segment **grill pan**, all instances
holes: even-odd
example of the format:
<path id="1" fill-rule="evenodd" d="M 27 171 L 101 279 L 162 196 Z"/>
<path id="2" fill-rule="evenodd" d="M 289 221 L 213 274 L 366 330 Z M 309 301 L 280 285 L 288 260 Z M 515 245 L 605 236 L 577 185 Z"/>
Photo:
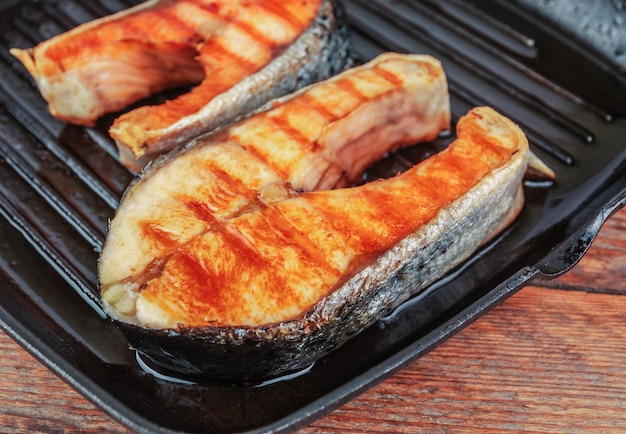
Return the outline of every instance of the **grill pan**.
<path id="1" fill-rule="evenodd" d="M 615 57 L 517 1 L 345 1 L 357 59 L 363 62 L 384 51 L 427 53 L 441 59 L 448 76 L 454 120 L 475 105 L 491 105 L 514 120 L 526 132 L 534 152 L 556 171 L 555 184 L 528 183 L 525 187 L 527 201 L 521 216 L 505 233 L 448 276 L 322 360 L 302 375 L 268 384 L 187 383 L 152 370 L 138 359 L 118 330 L 104 316 L 98 301 L 96 263 L 109 219 L 132 176 L 119 163 L 114 145 L 106 131 L 114 117 L 103 117 L 94 128 L 72 126 L 52 118 L 28 74 L 8 52 L 11 47 L 26 48 L 88 20 L 129 7 L 136 2 L 124 0 L 12 1 L 1 3 L 0 104 L 0 326 L 46 366 L 125 425 L 138 432 L 277 432 L 295 429 L 328 412 L 431 349 L 534 279 L 558 276 L 574 265 L 584 254 L 606 219 L 626 202 L 626 73 Z M 442 138 L 429 145 L 405 149 L 376 164 L 366 175 L 366 180 L 391 175 L 445 146 L 450 139 Z M 608 8 L 620 2 L 604 2 Z"/>

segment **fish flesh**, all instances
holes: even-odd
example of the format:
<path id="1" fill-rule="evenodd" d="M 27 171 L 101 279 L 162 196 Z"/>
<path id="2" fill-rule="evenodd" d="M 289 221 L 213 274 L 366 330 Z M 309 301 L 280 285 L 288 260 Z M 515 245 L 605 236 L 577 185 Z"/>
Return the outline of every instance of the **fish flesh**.
<path id="1" fill-rule="evenodd" d="M 409 137 L 412 124 L 420 119 L 434 118 L 420 125 L 439 131 L 450 125 L 446 86 L 439 90 L 436 104 L 419 92 L 440 85 L 441 65 L 426 56 L 405 56 L 389 54 L 325 82 L 303 89 L 271 109 L 194 142 L 148 167 L 127 192 L 111 224 L 99 264 L 101 290 L 104 306 L 137 350 L 155 364 L 180 373 L 238 380 L 265 378 L 304 368 L 334 349 L 454 268 L 516 219 L 523 205 L 522 179 L 529 159 L 528 143 L 522 131 L 512 122 L 488 107 L 475 108 L 457 122 L 456 139 L 446 149 L 393 178 L 350 187 L 353 167 L 358 172 L 371 158 L 351 145 L 356 141 L 379 157 L 377 147 L 393 149 Z M 332 182 L 322 181 L 329 170 L 323 164 L 317 176 L 300 178 L 279 168 L 284 160 L 300 161 L 297 153 L 283 151 L 281 145 L 273 154 L 277 165 L 266 154 L 245 148 L 246 125 L 255 133 L 274 110 L 309 101 L 312 95 L 332 95 L 332 82 L 363 94 L 358 76 L 374 73 L 395 84 L 388 90 L 364 98 L 347 113 L 321 123 L 315 134 L 299 123 L 286 125 L 283 130 L 296 137 L 316 138 L 343 121 L 321 152 L 325 158 L 337 164 L 354 161 L 342 170 L 349 175 L 331 175 Z M 339 110 L 346 98 L 336 97 L 320 112 Z M 420 85 L 404 85 L 417 75 Z M 430 133 L 416 139 L 429 140 L 435 137 Z M 308 162 L 315 165 L 320 160 L 317 156 Z M 425 100 L 414 105 L 408 99 Z M 313 146 L 308 155 L 320 152 Z"/>
<path id="2" fill-rule="evenodd" d="M 269 103 L 266 109 L 226 128 L 206 135 L 153 162 L 127 190 L 111 224 L 100 262 L 100 283 L 106 299 L 117 307 L 118 312 L 133 311 L 135 294 L 153 268 L 173 251 L 203 233 L 210 224 L 221 224 L 265 202 L 272 202 L 276 196 L 291 195 L 293 191 L 323 190 L 351 185 L 359 180 L 364 169 L 388 152 L 399 147 L 433 139 L 442 131 L 450 129 L 450 113 L 446 79 L 440 62 L 429 56 L 386 53 L 364 65 L 350 69 L 331 78 Z"/>
<path id="3" fill-rule="evenodd" d="M 66 122 L 91 126 L 104 114 L 118 111 L 159 91 L 186 86 L 194 86 L 189 92 L 161 104 L 141 106 L 119 116 L 110 128 L 110 133 L 117 145 L 122 163 L 136 172 L 157 155 L 220 125 L 226 124 L 255 109 L 269 100 L 289 93 L 300 87 L 329 77 L 351 65 L 351 46 L 341 6 L 336 0 L 243 0 L 230 1 L 186 0 L 151 0 L 124 11 L 86 23 L 28 49 L 12 49 L 11 53 L 20 60 L 35 80 L 53 115 Z"/>

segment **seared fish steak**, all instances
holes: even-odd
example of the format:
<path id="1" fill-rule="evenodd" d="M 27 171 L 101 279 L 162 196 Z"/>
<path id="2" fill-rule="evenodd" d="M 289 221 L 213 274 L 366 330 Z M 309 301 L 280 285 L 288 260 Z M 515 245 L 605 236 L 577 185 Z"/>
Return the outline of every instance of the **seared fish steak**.
<path id="1" fill-rule="evenodd" d="M 111 312 L 133 345 L 154 363 L 181 373 L 242 380 L 269 377 L 306 367 L 364 329 L 465 260 L 481 246 L 509 225 L 523 207 L 522 179 L 529 155 L 526 138 L 512 122 L 488 108 L 477 108 L 459 121 L 456 140 L 445 150 L 394 178 L 351 188 L 297 194 L 218 224 L 168 256 L 136 294 L 133 325 L 126 316 Z"/>

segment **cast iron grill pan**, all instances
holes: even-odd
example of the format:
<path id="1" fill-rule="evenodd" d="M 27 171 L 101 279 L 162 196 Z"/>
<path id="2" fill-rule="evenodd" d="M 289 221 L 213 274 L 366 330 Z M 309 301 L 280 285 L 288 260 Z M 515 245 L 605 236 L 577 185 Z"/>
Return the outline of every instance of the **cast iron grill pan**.
<path id="1" fill-rule="evenodd" d="M 529 136 L 532 149 L 557 172 L 554 185 L 526 184 L 527 203 L 521 217 L 504 234 L 440 282 L 316 364 L 304 375 L 266 385 L 206 383 L 196 384 L 164 378 L 141 364 L 119 331 L 104 316 L 98 302 L 96 264 L 108 222 L 132 176 L 119 163 L 115 148 L 106 131 L 114 116 L 103 117 L 94 128 L 71 126 L 51 117 L 30 76 L 7 51 L 12 47 L 29 47 L 81 23 L 131 6 L 134 1 L 8 1 L 1 15 L 0 88 L 0 325 L 16 340 L 63 379 L 123 423 L 137 432 L 258 432 L 292 430 L 329 411 L 394 372 L 405 363 L 427 352 L 535 277 L 553 277 L 567 270 L 582 256 L 608 216 L 626 203 L 626 82 L 621 65 L 516 3 L 501 1 L 377 1 L 355 0 L 345 2 L 358 61 L 365 61 L 384 51 L 429 53 L 441 59 L 449 79 L 454 120 L 475 105 L 491 105 L 518 123 Z M 433 143 L 403 150 L 372 166 L 364 180 L 387 176 L 410 167 L 416 161 L 445 147 L 451 138 L 442 138 Z M 165 94 L 153 98 L 152 103 L 172 96 Z"/>

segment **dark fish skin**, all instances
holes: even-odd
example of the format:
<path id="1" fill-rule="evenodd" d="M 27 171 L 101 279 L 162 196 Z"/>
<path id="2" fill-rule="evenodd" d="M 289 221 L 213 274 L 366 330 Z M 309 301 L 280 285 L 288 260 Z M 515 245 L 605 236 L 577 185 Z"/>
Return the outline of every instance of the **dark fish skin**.
<path id="1" fill-rule="evenodd" d="M 254 381 L 305 368 L 369 326 L 460 264 L 512 222 L 523 207 L 522 180 L 529 156 L 527 139 L 513 123 L 486 107 L 469 112 L 472 120 L 469 124 L 481 130 L 481 134 L 463 137 L 479 146 L 486 136 L 488 140 L 503 141 L 508 140 L 518 147 L 509 163 L 490 172 L 462 196 L 440 209 L 437 216 L 400 241 L 327 295 L 302 316 L 293 320 L 253 327 L 237 326 L 180 327 L 176 329 L 151 330 L 125 323 L 117 322 L 134 347 L 153 363 L 173 371 L 192 376 L 206 376 L 237 381 L 249 380 Z M 481 164 L 471 159 L 467 164 Z"/>

